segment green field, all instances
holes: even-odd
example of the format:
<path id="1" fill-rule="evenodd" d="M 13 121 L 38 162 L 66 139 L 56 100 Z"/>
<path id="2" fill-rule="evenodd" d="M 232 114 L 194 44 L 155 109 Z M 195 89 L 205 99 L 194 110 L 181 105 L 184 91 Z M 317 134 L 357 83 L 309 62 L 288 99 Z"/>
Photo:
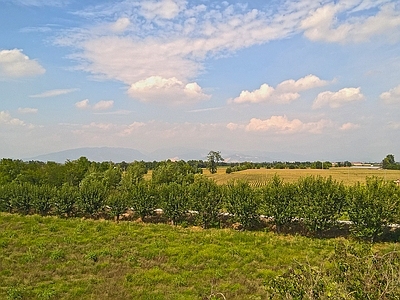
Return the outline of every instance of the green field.
<path id="1" fill-rule="evenodd" d="M 299 236 L 289 236 L 279 235 L 269 232 L 240 232 L 229 229 L 217 229 L 205 230 L 195 227 L 189 228 L 175 227 L 163 224 L 150 224 L 131 222 L 122 222 L 118 224 L 114 222 L 76 219 L 60 219 L 53 217 L 27 216 L 0 214 L 0 299 L 269 299 L 268 289 L 271 279 L 285 271 L 296 262 L 305 263 L 311 266 L 329 267 L 335 247 L 341 243 L 350 244 L 350 240 L 340 239 L 316 239 Z M 373 246 L 375 252 L 400 251 L 399 245 L 380 243 Z"/>
<path id="2" fill-rule="evenodd" d="M 332 178 L 338 181 L 343 181 L 344 184 L 351 185 L 357 182 L 364 182 L 366 177 L 371 176 L 383 177 L 386 180 L 395 180 L 400 179 L 400 170 L 366 169 L 348 168 L 344 167 L 338 168 L 331 168 L 326 170 L 316 169 L 267 169 L 263 168 L 259 169 L 252 169 L 226 174 L 226 168 L 220 167 L 216 174 L 210 174 L 207 170 L 203 170 L 203 174 L 212 178 L 218 183 L 223 184 L 233 179 L 243 179 L 252 182 L 263 182 L 269 180 L 276 174 L 286 181 L 293 182 L 297 181 L 300 177 L 313 176 L 319 176 L 327 177 L 332 176 Z"/>

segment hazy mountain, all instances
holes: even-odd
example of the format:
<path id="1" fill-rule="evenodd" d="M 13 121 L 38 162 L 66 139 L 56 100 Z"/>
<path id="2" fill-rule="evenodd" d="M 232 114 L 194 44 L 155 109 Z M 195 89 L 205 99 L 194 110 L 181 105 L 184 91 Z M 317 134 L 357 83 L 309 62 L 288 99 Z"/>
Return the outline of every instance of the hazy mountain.
<path id="1" fill-rule="evenodd" d="M 24 159 L 25 160 L 51 161 L 63 163 L 67 160 L 73 160 L 77 159 L 83 155 L 91 161 L 96 161 L 100 162 L 105 161 L 121 162 L 123 161 L 130 162 L 136 160 L 143 160 L 147 161 L 151 159 L 139 151 L 134 149 L 122 148 L 113 148 L 109 147 L 91 148 L 81 148 L 66 150 L 58 152 L 41 155 L 35 157 Z"/>
<path id="2" fill-rule="evenodd" d="M 53 161 L 62 163 L 67 160 L 75 160 L 82 156 L 86 156 L 89 160 L 98 162 L 107 161 L 119 162 L 124 161 L 129 162 L 137 160 L 152 161 L 160 161 L 169 159 L 174 160 L 206 160 L 209 150 L 203 149 L 193 149 L 181 147 L 160 149 L 146 154 L 134 149 L 124 148 L 101 147 L 99 148 L 92 147 L 90 148 L 79 148 L 41 155 L 34 157 L 23 159 L 26 161 L 32 160 L 45 161 Z M 231 150 L 222 150 L 221 153 L 226 162 L 245 162 L 243 161 L 258 162 L 289 161 L 311 161 L 318 160 L 318 157 L 314 159 L 310 158 L 309 155 L 303 155 L 286 152 L 274 152 L 250 151 L 246 153 L 242 153 Z"/>

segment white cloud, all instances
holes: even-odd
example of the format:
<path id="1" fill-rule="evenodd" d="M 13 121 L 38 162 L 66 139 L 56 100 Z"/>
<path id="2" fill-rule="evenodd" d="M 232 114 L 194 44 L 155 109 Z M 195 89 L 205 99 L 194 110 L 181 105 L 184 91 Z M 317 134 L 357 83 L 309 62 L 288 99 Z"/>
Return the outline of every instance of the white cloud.
<path id="1" fill-rule="evenodd" d="M 375 3 L 368 1 L 369 5 L 362 5 L 359 0 L 355 3 L 351 1 L 349 2 L 342 1 L 335 4 L 330 3 L 311 11 L 310 15 L 301 22 L 301 27 L 304 31 L 304 35 L 311 40 L 320 40 L 328 42 L 338 42 L 342 43 L 351 42 L 362 42 L 370 40 L 373 36 L 381 35 L 385 36 L 390 40 L 397 40 L 400 36 L 400 12 L 394 3 L 382 5 L 385 1 L 375 1 Z M 351 17 L 351 13 L 366 9 L 372 8 L 379 9 L 377 14 L 364 17 L 357 16 Z M 339 14 L 347 14 L 347 17 L 344 21 L 340 21 Z"/>
<path id="2" fill-rule="evenodd" d="M 183 0 L 165 0 L 155 1 L 152 0 L 148 1 L 143 1 L 141 4 L 141 8 L 140 12 L 145 18 L 150 19 L 158 18 L 167 19 L 172 19 L 176 17 L 186 6 L 187 1 Z"/>
<path id="3" fill-rule="evenodd" d="M 304 132 L 317 133 L 321 133 L 324 128 L 330 126 L 330 121 L 323 119 L 316 122 L 311 122 L 305 123 L 298 119 L 289 120 L 286 116 L 272 116 L 270 119 L 263 120 L 256 118 L 252 118 L 246 128 L 247 131 L 272 131 L 278 133 L 295 133 Z"/>
<path id="4" fill-rule="evenodd" d="M 121 136 L 126 136 L 130 135 L 139 128 L 145 126 L 145 123 L 139 122 L 133 122 L 121 130 L 119 134 Z"/>
<path id="5" fill-rule="evenodd" d="M 70 3 L 70 0 L 8 0 L 11 1 L 17 4 L 27 6 L 37 6 L 35 7 L 45 6 L 62 7 Z"/>
<path id="6" fill-rule="evenodd" d="M 364 100 L 364 95 L 361 93 L 360 88 L 344 88 L 336 92 L 327 91 L 319 94 L 314 101 L 312 108 L 315 109 L 320 108 L 328 104 L 331 108 L 337 108 L 349 103 L 356 102 Z"/>
<path id="7" fill-rule="evenodd" d="M 21 120 L 16 118 L 12 118 L 12 116 L 6 111 L 0 111 L 0 125 L 4 125 L 19 126 L 25 126 L 26 124 Z"/>
<path id="8" fill-rule="evenodd" d="M 394 121 L 390 122 L 387 124 L 387 127 L 390 129 L 396 130 L 400 129 L 400 122 L 392 122 Z"/>
<path id="9" fill-rule="evenodd" d="M 110 28 L 112 31 L 117 33 L 125 31 L 130 24 L 131 24 L 129 18 L 123 17 L 125 18 L 120 18 L 114 23 L 110 25 Z"/>
<path id="10" fill-rule="evenodd" d="M 71 89 L 57 89 L 46 91 L 42 93 L 33 95 L 31 95 L 28 97 L 35 98 L 43 98 L 54 97 L 71 93 L 77 91 L 79 91 L 79 89 L 75 88 Z"/>
<path id="11" fill-rule="evenodd" d="M 209 99 L 211 97 L 203 93 L 202 88 L 195 82 L 185 84 L 174 77 L 170 78 L 165 78 L 158 76 L 152 76 L 132 84 L 128 91 L 128 93 L 131 97 L 140 99 L 142 101 L 153 101 L 171 103 L 181 103 L 197 101 Z"/>
<path id="12" fill-rule="evenodd" d="M 18 108 L 18 112 L 22 114 L 35 114 L 39 111 L 38 110 L 37 108 L 20 108 L 22 107 Z"/>
<path id="13" fill-rule="evenodd" d="M 380 99 L 384 101 L 384 103 L 389 104 L 399 104 L 400 102 L 400 85 L 398 85 L 398 86 L 392 89 L 391 89 L 387 92 L 385 92 L 380 95 Z"/>
<path id="14" fill-rule="evenodd" d="M 88 99 L 85 99 L 81 101 L 75 103 L 75 107 L 79 109 L 91 109 L 97 111 L 107 110 L 112 108 L 114 104 L 114 101 L 112 100 L 102 100 L 91 106 Z"/>
<path id="15" fill-rule="evenodd" d="M 0 50 L 0 78 L 12 78 L 27 77 L 39 75 L 44 74 L 45 70 L 36 60 L 32 60 L 27 56 L 22 53 L 22 50 L 16 49 L 11 50 Z"/>
<path id="16" fill-rule="evenodd" d="M 360 125 L 359 124 L 355 124 L 350 122 L 346 123 L 344 123 L 339 129 L 342 131 L 347 131 L 354 130 L 360 128 Z"/>
<path id="17" fill-rule="evenodd" d="M 93 107 L 94 110 L 106 110 L 112 108 L 114 104 L 114 101 L 112 100 L 107 100 L 109 101 L 103 100 L 95 104 Z"/>
<path id="18" fill-rule="evenodd" d="M 75 107 L 79 109 L 86 109 L 90 107 L 89 102 L 89 100 L 87 99 L 85 99 L 81 101 L 75 103 Z"/>
<path id="19" fill-rule="evenodd" d="M 292 79 L 284 81 L 277 85 L 276 89 L 266 84 L 262 84 L 259 89 L 250 92 L 246 90 L 240 93 L 239 97 L 229 100 L 229 102 L 240 103 L 258 103 L 262 102 L 285 103 L 289 103 L 299 98 L 300 96 L 299 92 L 317 87 L 324 86 L 329 82 L 319 79 L 317 76 L 310 74 L 296 81 Z"/>

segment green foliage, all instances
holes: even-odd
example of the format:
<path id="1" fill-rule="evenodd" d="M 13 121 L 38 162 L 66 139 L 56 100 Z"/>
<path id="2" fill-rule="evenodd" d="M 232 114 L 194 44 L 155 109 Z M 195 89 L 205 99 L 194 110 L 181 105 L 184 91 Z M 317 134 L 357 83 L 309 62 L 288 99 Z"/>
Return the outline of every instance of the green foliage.
<path id="1" fill-rule="evenodd" d="M 366 184 L 358 184 L 351 187 L 349 194 L 349 205 L 348 212 L 350 219 L 353 223 L 353 232 L 355 236 L 369 239 L 373 241 L 383 233 L 383 226 L 395 221 L 399 213 L 400 197 L 399 188 L 392 182 L 386 182 L 381 178 L 371 177 L 366 179 Z"/>
<path id="2" fill-rule="evenodd" d="M 157 207 L 158 203 L 157 193 L 155 187 L 152 183 L 144 181 L 132 186 L 130 190 L 130 198 L 129 203 L 135 212 L 137 214 L 143 219 L 148 216 L 154 215 L 154 211 Z"/>
<path id="3" fill-rule="evenodd" d="M 24 214 L 29 214 L 31 210 L 32 204 L 32 200 L 34 193 L 34 187 L 32 184 L 28 183 L 12 183 L 9 185 L 10 191 L 10 202 L 12 210 L 13 211 Z"/>
<path id="4" fill-rule="evenodd" d="M 258 209 L 259 207 L 259 199 L 254 189 L 250 186 L 248 182 L 239 180 L 240 181 L 232 181 L 227 184 L 225 193 L 227 209 L 229 213 L 233 215 L 233 219 L 238 222 L 246 229 L 250 229 L 256 225 L 259 221 Z"/>
<path id="5" fill-rule="evenodd" d="M 289 224 L 296 215 L 297 211 L 297 203 L 295 197 L 297 193 L 296 185 L 291 183 L 284 183 L 282 179 L 275 175 L 268 183 L 267 185 L 260 190 L 262 202 L 261 203 L 261 210 L 264 215 L 271 217 L 273 217 L 273 221 L 277 228 L 278 233 L 282 226 Z"/>
<path id="6" fill-rule="evenodd" d="M 126 185 L 128 186 L 132 184 L 137 184 L 142 181 L 145 174 L 147 174 L 147 169 L 146 164 L 142 161 L 140 162 L 136 161 L 130 164 L 129 164 L 123 176 L 122 181 L 122 185 Z"/>
<path id="7" fill-rule="evenodd" d="M 303 220 L 308 229 L 314 232 L 319 232 L 331 228 L 340 217 L 346 205 L 346 191 L 344 185 L 335 181 L 331 177 L 325 178 L 320 176 L 316 177 L 309 176 L 299 180 L 298 183 L 297 200 L 299 207 L 299 215 Z"/>
<path id="8" fill-rule="evenodd" d="M 105 185 L 109 190 L 117 188 L 121 181 L 122 176 L 122 172 L 120 168 L 117 166 L 113 166 L 111 163 L 109 167 L 103 174 L 103 181 Z"/>
<path id="9" fill-rule="evenodd" d="M 172 162 L 171 160 L 160 162 L 156 169 L 152 173 L 152 182 L 155 184 L 167 184 L 172 183 L 185 184 L 189 184 L 194 182 L 194 174 L 198 173 L 200 170 L 183 161 Z"/>
<path id="10" fill-rule="evenodd" d="M 33 186 L 32 189 L 33 195 L 32 203 L 32 207 L 34 212 L 42 215 L 46 215 L 51 211 L 53 202 L 53 199 L 56 193 L 56 189 L 48 185 L 41 185 L 39 186 Z"/>
<path id="11" fill-rule="evenodd" d="M 0 185 L 0 211 L 3 212 L 12 212 L 12 206 L 11 202 L 12 194 L 12 185 L 8 184 L 4 184 L 6 185 Z"/>
<path id="12" fill-rule="evenodd" d="M 64 184 L 60 189 L 58 189 L 53 201 L 55 212 L 58 216 L 65 217 L 69 217 L 73 216 L 76 212 L 78 199 L 79 199 L 79 189 L 76 187 L 68 184 Z"/>
<path id="13" fill-rule="evenodd" d="M 400 170 L 400 164 L 395 162 L 395 159 L 393 154 L 388 154 L 382 161 L 382 168 L 385 169 Z"/>
<path id="14" fill-rule="evenodd" d="M 159 187 L 159 194 L 161 201 L 161 207 L 166 217 L 170 219 L 173 224 L 177 224 L 183 217 L 187 211 L 189 207 L 189 199 L 188 186 L 185 184 L 180 184 L 173 182 L 169 184 L 164 184 Z"/>
<path id="15" fill-rule="evenodd" d="M 217 167 L 219 162 L 224 161 L 224 160 L 221 155 L 220 151 L 210 151 L 207 156 L 208 166 L 208 168 L 211 174 L 213 174 L 217 172 Z"/>
<path id="16" fill-rule="evenodd" d="M 190 187 L 190 196 L 193 209 L 198 212 L 198 217 L 200 220 L 203 228 L 208 228 L 219 224 L 219 214 L 222 208 L 224 198 L 221 187 L 219 186 L 212 180 L 202 176 L 195 177 L 195 181 Z"/>
<path id="17" fill-rule="evenodd" d="M 83 180 L 79 188 L 79 192 L 80 196 L 79 200 L 78 205 L 80 209 L 84 214 L 93 215 L 99 213 L 103 209 L 107 195 L 107 191 L 105 185 L 101 181 L 93 180 Z"/>
<path id="18" fill-rule="evenodd" d="M 109 207 L 109 213 L 111 216 L 116 218 L 116 221 L 119 221 L 120 216 L 126 212 L 129 200 L 129 193 L 123 190 L 113 190 L 108 196 L 106 202 L 106 203 Z"/>
<path id="19" fill-rule="evenodd" d="M 65 164 L 65 182 L 71 185 L 75 186 L 79 186 L 80 182 L 82 181 L 89 169 L 90 165 L 90 161 L 85 157 L 80 157 L 78 160 L 68 161 Z"/>

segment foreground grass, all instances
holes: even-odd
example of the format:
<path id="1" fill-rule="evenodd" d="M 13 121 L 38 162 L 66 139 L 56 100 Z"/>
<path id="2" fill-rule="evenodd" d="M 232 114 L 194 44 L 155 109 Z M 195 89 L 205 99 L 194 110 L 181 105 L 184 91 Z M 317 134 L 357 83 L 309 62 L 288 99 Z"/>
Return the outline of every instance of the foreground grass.
<path id="1" fill-rule="evenodd" d="M 268 299 L 268 281 L 287 270 L 295 262 L 306 262 L 311 265 L 329 264 L 329 258 L 338 242 L 350 243 L 341 239 L 320 240 L 297 236 L 281 236 L 267 232 L 239 232 L 231 230 L 203 230 L 196 228 L 183 228 L 160 224 L 150 224 L 123 222 L 117 224 L 113 222 L 33 216 L 24 216 L 0 214 L 0 299 L 218 299 L 211 296 L 221 292 L 227 299 Z M 375 250 L 384 252 L 399 249 L 398 244 L 377 244 Z"/>

